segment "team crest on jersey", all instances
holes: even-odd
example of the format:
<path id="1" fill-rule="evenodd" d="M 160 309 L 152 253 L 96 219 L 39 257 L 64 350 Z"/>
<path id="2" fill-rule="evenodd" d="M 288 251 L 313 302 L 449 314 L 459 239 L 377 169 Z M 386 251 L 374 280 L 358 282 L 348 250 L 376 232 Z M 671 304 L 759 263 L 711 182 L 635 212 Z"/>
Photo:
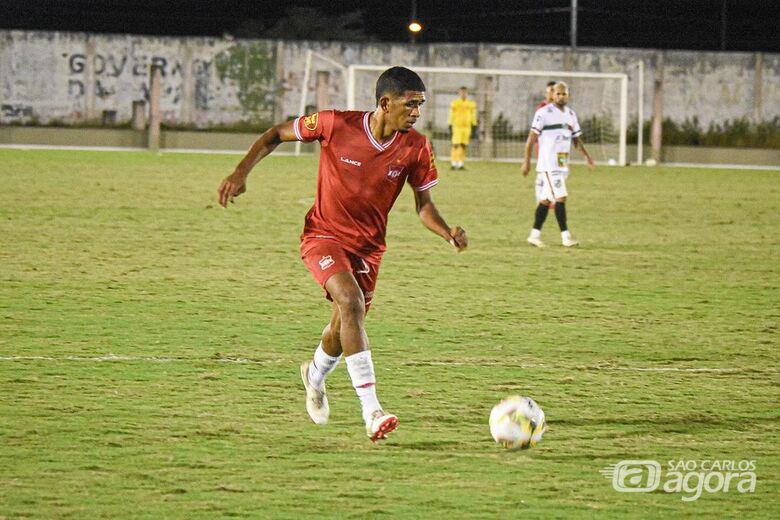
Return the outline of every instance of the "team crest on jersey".
<path id="1" fill-rule="evenodd" d="M 402 173 L 404 169 L 404 165 L 396 165 L 390 167 L 387 174 L 387 179 L 390 180 L 394 180 L 399 177 Z"/>
<path id="2" fill-rule="evenodd" d="M 335 264 L 335 262 L 330 255 L 326 255 L 328 256 L 323 256 L 319 261 L 319 263 L 321 270 L 325 270 Z"/>
<path id="3" fill-rule="evenodd" d="M 318 120 L 318 114 L 314 113 L 305 117 L 303 121 L 304 126 L 308 130 L 313 131 L 317 128 Z"/>

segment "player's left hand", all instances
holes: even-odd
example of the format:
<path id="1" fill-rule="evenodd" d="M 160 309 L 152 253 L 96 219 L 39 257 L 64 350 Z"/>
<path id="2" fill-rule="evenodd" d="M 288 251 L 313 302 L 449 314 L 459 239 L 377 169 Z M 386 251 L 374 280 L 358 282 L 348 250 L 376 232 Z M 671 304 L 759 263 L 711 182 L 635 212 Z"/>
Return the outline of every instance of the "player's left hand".
<path id="1" fill-rule="evenodd" d="M 245 192 L 246 192 L 246 176 L 235 173 L 235 172 L 223 180 L 218 190 L 218 201 L 221 206 L 226 208 L 228 202 L 233 203 L 235 198 Z"/>
<path id="2" fill-rule="evenodd" d="M 471 139 L 477 140 L 478 138 L 478 128 L 477 126 L 473 126 L 471 132 Z"/>
<path id="3" fill-rule="evenodd" d="M 466 235 L 465 230 L 460 227 L 450 228 L 450 237 L 451 237 L 449 241 L 457 250 L 459 252 L 463 251 L 468 245 L 468 239 Z"/>

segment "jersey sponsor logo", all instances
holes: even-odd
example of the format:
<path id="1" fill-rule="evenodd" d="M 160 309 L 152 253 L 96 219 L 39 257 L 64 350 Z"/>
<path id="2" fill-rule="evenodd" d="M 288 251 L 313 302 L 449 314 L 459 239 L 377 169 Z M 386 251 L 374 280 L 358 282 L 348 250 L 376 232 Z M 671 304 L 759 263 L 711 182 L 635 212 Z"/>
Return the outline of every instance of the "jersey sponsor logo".
<path id="1" fill-rule="evenodd" d="M 566 152 L 558 152 L 557 155 L 557 163 L 559 167 L 567 167 L 567 166 L 569 159 L 569 154 Z"/>
<path id="2" fill-rule="evenodd" d="M 402 173 L 405 167 L 402 165 L 398 165 L 394 166 L 391 166 L 388 171 L 387 176 L 388 180 L 394 180 L 398 178 Z"/>
<path id="3" fill-rule="evenodd" d="M 558 134 L 555 138 L 555 142 L 565 142 L 570 140 L 570 137 L 567 135 Z"/>
<path id="4" fill-rule="evenodd" d="M 326 255 L 328 256 L 323 256 L 319 261 L 320 268 L 324 271 L 335 264 L 335 262 L 330 255 Z"/>
<path id="5" fill-rule="evenodd" d="M 362 162 L 341 156 L 339 161 L 349 164 L 360 167 L 362 164 Z"/>
<path id="6" fill-rule="evenodd" d="M 316 130 L 318 122 L 318 113 L 314 113 L 305 117 L 303 121 L 304 127 L 308 130 L 312 131 Z"/>

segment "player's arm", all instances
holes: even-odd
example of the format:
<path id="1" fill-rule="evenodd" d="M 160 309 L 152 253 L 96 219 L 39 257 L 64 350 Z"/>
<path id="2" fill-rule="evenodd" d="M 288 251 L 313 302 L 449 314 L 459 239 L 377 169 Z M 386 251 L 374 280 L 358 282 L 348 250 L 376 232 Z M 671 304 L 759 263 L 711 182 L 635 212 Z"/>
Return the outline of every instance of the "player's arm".
<path id="1" fill-rule="evenodd" d="M 288 121 L 274 126 L 262 134 L 255 142 L 235 169 L 233 173 L 223 180 L 218 190 L 219 198 L 219 204 L 224 207 L 236 197 L 246 191 L 246 180 L 253 167 L 276 148 L 281 142 L 297 141 L 293 125 L 295 121 Z"/>
<path id="2" fill-rule="evenodd" d="M 523 165 L 521 171 L 523 176 L 527 176 L 529 172 L 530 168 L 531 151 L 538 141 L 538 134 L 533 130 L 531 130 L 525 145 Z"/>
<path id="3" fill-rule="evenodd" d="M 468 244 L 468 240 L 465 232 L 461 227 L 450 228 L 441 216 L 432 200 L 429 189 L 419 191 L 415 191 L 416 209 L 422 223 L 430 230 L 445 239 L 456 248 L 459 252 L 466 248 Z"/>
<path id="4" fill-rule="evenodd" d="M 586 159 L 589 169 L 593 169 L 594 163 L 590 155 L 586 149 L 584 143 L 580 137 L 574 137 L 573 140 L 574 147 L 580 150 L 580 151 Z"/>

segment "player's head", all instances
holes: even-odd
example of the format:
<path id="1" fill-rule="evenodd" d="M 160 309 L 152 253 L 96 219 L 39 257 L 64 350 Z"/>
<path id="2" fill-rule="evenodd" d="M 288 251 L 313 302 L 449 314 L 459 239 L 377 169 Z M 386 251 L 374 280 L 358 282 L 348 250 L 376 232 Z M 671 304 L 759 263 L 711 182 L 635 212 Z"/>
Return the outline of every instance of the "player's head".
<path id="1" fill-rule="evenodd" d="M 557 82 L 553 80 L 554 81 L 549 81 L 546 86 L 545 93 L 545 100 L 548 104 L 549 103 L 553 102 L 553 89 Z"/>
<path id="2" fill-rule="evenodd" d="M 464 86 L 463 86 L 459 88 L 459 97 L 462 99 L 466 99 L 468 95 L 468 87 Z"/>
<path id="3" fill-rule="evenodd" d="M 552 88 L 553 102 L 560 107 L 566 106 L 569 96 L 569 88 L 567 84 L 561 81 L 554 84 Z"/>
<path id="4" fill-rule="evenodd" d="M 413 71 L 404 67 L 395 66 L 384 71 L 377 80 L 376 89 L 376 96 L 377 108 L 383 112 L 386 123 L 394 130 L 404 133 L 409 131 L 420 116 L 420 107 L 425 101 L 425 92 L 426 88 L 421 78 Z"/>

